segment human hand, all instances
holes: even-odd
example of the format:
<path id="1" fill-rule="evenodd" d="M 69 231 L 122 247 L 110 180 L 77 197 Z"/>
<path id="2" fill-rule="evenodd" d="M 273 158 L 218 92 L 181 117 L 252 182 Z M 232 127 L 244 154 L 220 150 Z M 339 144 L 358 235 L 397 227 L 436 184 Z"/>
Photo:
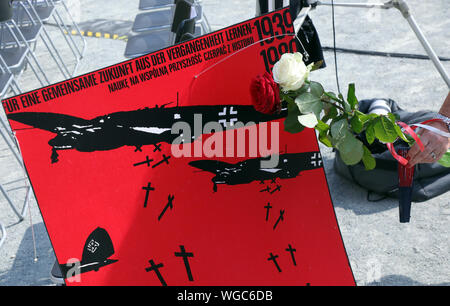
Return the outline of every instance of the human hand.
<path id="1" fill-rule="evenodd" d="M 444 137 L 432 132 L 428 130 L 422 129 L 418 134 L 425 148 L 425 149 L 422 153 L 417 143 L 410 149 L 407 156 L 408 161 L 408 166 L 412 167 L 419 163 L 433 163 L 439 161 L 443 156 L 450 148 L 450 138 Z M 446 124 L 440 121 L 436 121 L 428 124 L 428 125 L 443 131 L 447 133 L 449 132 Z"/>

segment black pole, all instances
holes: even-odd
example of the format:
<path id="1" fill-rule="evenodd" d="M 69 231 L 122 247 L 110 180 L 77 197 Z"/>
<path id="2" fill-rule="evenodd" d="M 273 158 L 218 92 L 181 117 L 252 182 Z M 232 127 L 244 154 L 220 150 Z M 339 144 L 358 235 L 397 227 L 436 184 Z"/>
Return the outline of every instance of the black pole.
<path id="1" fill-rule="evenodd" d="M 10 20 L 12 17 L 12 0 L 0 0 L 0 22 L 2 22 Z"/>

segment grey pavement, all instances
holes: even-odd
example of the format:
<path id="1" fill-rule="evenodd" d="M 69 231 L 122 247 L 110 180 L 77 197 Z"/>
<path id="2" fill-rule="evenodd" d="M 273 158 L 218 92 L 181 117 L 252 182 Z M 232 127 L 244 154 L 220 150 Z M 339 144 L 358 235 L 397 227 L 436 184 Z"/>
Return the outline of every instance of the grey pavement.
<path id="1" fill-rule="evenodd" d="M 332 168 L 334 155 L 328 148 L 322 147 L 327 177 L 338 221 L 350 262 L 358 285 L 450 285 L 450 251 L 449 244 L 450 230 L 449 193 L 423 203 L 413 204 L 411 224 L 398 223 L 398 203 L 390 199 L 375 203 L 366 201 L 366 191 L 337 176 Z M 355 82 L 359 99 L 378 97 L 388 97 L 394 99 L 404 108 L 414 111 L 423 109 L 438 110 L 449 90 L 430 61 L 380 57 L 338 53 L 338 68 L 340 83 L 343 92 L 348 83 Z M 4 199 L 0 196 L 0 220 L 7 228 L 6 242 L 0 250 L 0 285 L 52 285 L 49 272 L 54 261 L 54 256 L 41 215 L 34 198 L 30 205 L 31 214 L 20 224 Z M 378 51 L 426 54 L 420 44 L 399 12 L 393 9 L 387 11 L 336 7 L 336 42 L 338 47 Z M 439 56 L 449 57 L 450 2 L 446 0 L 421 1 L 408 0 L 413 14 Z M 79 23 L 88 23 L 96 18 L 129 23 L 138 12 L 138 0 L 119 1 L 99 0 L 94 1 L 72 0 L 67 2 Z M 255 0 L 203 0 L 205 12 L 214 30 L 254 17 L 255 13 Z M 77 73 L 82 74 L 123 61 L 125 42 L 120 40 L 87 37 L 88 48 Z M 24 197 L 23 181 L 7 184 L 23 177 L 23 173 L 4 142 L 0 138 L 0 182 L 7 187 L 19 207 Z M 333 46 L 331 15 L 331 7 L 318 7 L 311 15 L 324 46 Z M 336 91 L 333 53 L 325 52 L 327 68 L 313 73 L 311 78 L 322 83 L 327 90 Z M 53 82 L 63 79 L 45 52 L 42 45 L 38 43 L 36 52 Z M 67 59 L 72 55 L 54 26 L 48 25 L 48 29 L 58 48 Z M 28 69 L 19 81 L 23 90 L 31 90 L 41 87 Z M 344 2 L 370 2 L 365 0 L 348 0 Z M 444 62 L 445 68 L 450 72 L 450 62 Z"/>

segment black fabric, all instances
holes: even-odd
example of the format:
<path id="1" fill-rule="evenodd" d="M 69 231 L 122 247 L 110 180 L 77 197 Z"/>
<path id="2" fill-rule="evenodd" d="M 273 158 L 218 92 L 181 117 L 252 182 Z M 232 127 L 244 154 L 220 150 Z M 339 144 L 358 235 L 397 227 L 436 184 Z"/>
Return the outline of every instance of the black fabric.
<path id="1" fill-rule="evenodd" d="M 297 46 L 298 50 L 303 50 L 304 47 L 309 55 L 309 58 L 304 62 L 307 64 L 314 63 L 322 61 L 322 65 L 318 68 L 326 68 L 325 60 L 323 54 L 322 48 L 318 34 L 311 19 L 307 15 L 303 24 L 298 32 L 297 31 L 297 36 L 300 40 L 303 46 L 302 48 L 301 44 L 297 40 Z M 294 20 L 303 7 L 309 6 L 308 5 L 307 1 L 301 0 L 290 0 L 291 11 L 291 15 Z"/>
<path id="2" fill-rule="evenodd" d="M 279 9 L 283 8 L 283 0 L 275 0 L 274 5 L 275 3 L 275 9 Z"/>
<path id="3" fill-rule="evenodd" d="M 302 46 L 297 40 L 297 46 L 298 50 L 303 50 L 303 47 L 309 55 L 309 57 L 305 62 L 307 65 L 311 63 L 316 63 L 322 61 L 322 65 L 318 68 L 325 68 L 326 66 L 321 45 L 318 34 L 315 28 L 311 19 L 307 16 L 302 26 L 298 32 L 297 37 L 301 40 Z"/>
<path id="4" fill-rule="evenodd" d="M 0 0 L 0 22 L 2 22 L 10 20 L 12 17 L 12 0 Z"/>
<path id="5" fill-rule="evenodd" d="M 269 12 L 269 8 L 268 3 L 269 0 L 259 0 L 259 4 L 261 16 L 263 14 L 265 14 Z"/>
<path id="6" fill-rule="evenodd" d="M 191 11 L 192 4 L 189 2 L 185 0 L 181 0 L 177 2 L 175 10 L 174 17 L 171 30 L 174 33 L 176 33 L 180 24 L 183 20 L 190 19 Z"/>
<path id="7" fill-rule="evenodd" d="M 175 43 L 177 43 L 181 42 L 181 39 L 184 34 L 192 34 L 192 36 L 195 32 L 196 17 L 191 19 L 187 19 L 182 21 L 179 25 L 177 30 L 176 35 Z"/>
<path id="8" fill-rule="evenodd" d="M 362 162 L 354 166 L 346 166 L 337 152 L 334 162 L 334 168 L 337 173 L 369 191 L 370 198 L 374 198 L 373 193 L 398 199 L 399 195 L 398 180 L 398 163 L 387 149 L 385 145 L 375 141 L 372 145 L 368 145 L 364 135 L 359 135 L 360 139 L 367 145 L 373 153 L 377 164 L 376 169 L 367 172 Z M 412 202 L 422 202 L 450 191 L 450 169 L 443 166 L 438 163 L 416 165 L 412 197 Z M 436 113 L 430 111 L 408 112 L 400 108 L 396 102 L 390 99 L 385 99 L 391 107 L 392 112 L 400 117 L 400 120 L 410 125 L 428 120 L 434 117 Z M 366 112 L 374 101 L 381 99 L 372 99 L 360 101 L 360 111 Z M 399 141 L 394 144 L 397 151 L 399 147 L 404 147 L 405 143 Z"/>

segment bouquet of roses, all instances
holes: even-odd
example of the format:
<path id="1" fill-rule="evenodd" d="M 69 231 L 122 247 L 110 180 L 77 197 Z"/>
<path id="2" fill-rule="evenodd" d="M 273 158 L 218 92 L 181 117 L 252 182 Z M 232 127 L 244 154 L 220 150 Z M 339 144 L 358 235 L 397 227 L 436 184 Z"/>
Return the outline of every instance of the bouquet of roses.
<path id="1" fill-rule="evenodd" d="M 287 104 L 288 114 L 284 122 L 284 129 L 291 133 L 298 133 L 307 128 L 315 128 L 318 132 L 319 141 L 325 145 L 338 150 L 343 161 L 348 165 L 354 165 L 362 161 L 366 169 L 370 170 L 375 168 L 376 162 L 369 148 L 376 140 L 386 144 L 393 154 L 405 166 L 407 161 L 396 155 L 392 144 L 399 139 L 411 145 L 416 141 L 420 145 L 421 141 L 411 128 L 405 124 L 398 121 L 397 117 L 391 113 L 384 115 L 362 113 L 358 109 L 359 103 L 356 97 L 354 84 L 349 85 L 346 99 L 342 94 L 337 95 L 332 92 L 326 92 L 321 84 L 308 79 L 310 73 L 317 65 L 313 64 L 306 66 L 300 53 L 285 53 L 272 69 L 273 77 L 268 73 L 256 77 L 251 84 L 251 92 L 255 109 L 260 112 L 267 114 L 280 113 L 283 101 Z M 445 166 L 450 167 L 450 151 L 439 162 Z M 359 135 L 365 135 L 364 143 Z"/>

